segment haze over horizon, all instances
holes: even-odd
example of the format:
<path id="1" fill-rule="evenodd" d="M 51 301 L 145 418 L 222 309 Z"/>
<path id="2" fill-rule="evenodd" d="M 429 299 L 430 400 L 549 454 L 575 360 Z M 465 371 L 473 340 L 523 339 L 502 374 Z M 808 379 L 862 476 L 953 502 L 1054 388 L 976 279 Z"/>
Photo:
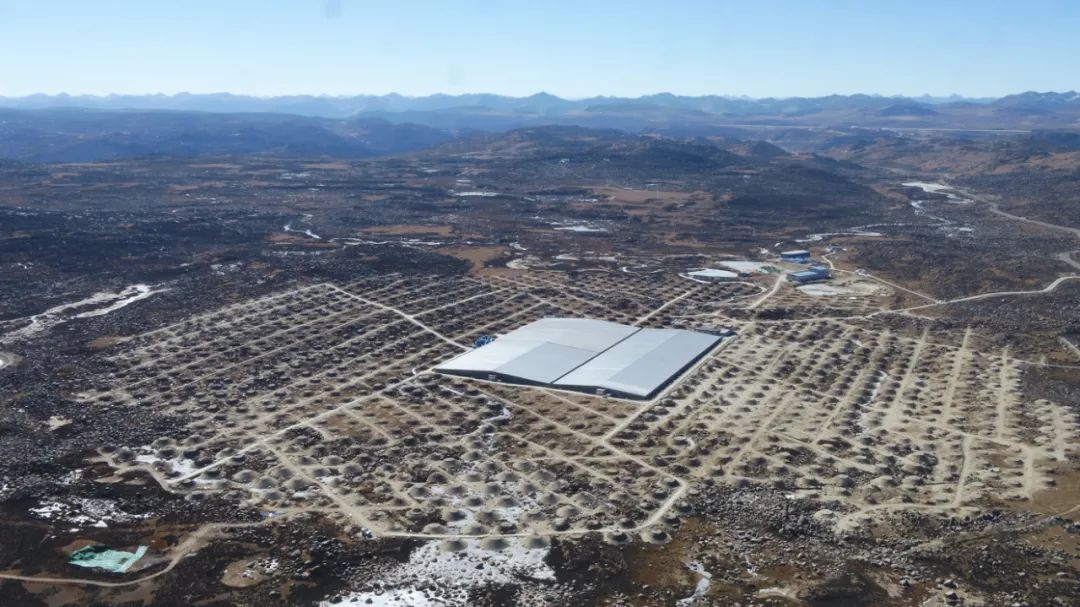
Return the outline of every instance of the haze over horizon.
<path id="1" fill-rule="evenodd" d="M 845 1 L 736 3 L 689 0 L 656 7 L 603 0 L 586 4 L 558 0 L 540 5 L 510 1 L 475 0 L 449 7 L 433 1 L 387 4 L 330 0 L 269 5 L 251 0 L 223 3 L 198 0 L 181 4 L 110 0 L 99 2 L 0 0 L 0 97 L 66 93 L 71 95 L 221 93 L 256 96 L 398 94 L 407 95 L 486 93 L 523 97 L 542 91 L 571 100 L 600 95 L 631 97 L 660 93 L 766 98 L 803 97 L 861 93 L 874 95 L 996 97 L 1027 91 L 1067 91 L 1077 88 L 1080 72 L 1072 58 L 1080 55 L 1080 4 L 1058 0 L 1028 2 L 1021 12 L 1010 2 L 913 2 L 900 6 Z"/>
<path id="2" fill-rule="evenodd" d="M 141 97 L 222 96 L 246 97 L 265 100 L 294 97 L 306 97 L 332 99 L 346 99 L 358 97 L 387 97 L 396 96 L 406 99 L 420 99 L 442 96 L 450 97 L 489 96 L 504 97 L 510 99 L 524 99 L 544 95 L 548 95 L 568 101 L 581 101 L 606 98 L 639 99 L 667 95 L 690 98 L 711 97 L 751 100 L 813 98 L 836 96 L 852 97 L 857 96 L 904 99 L 961 100 L 987 100 L 1028 93 L 1065 94 L 1075 91 L 1070 90 L 1046 91 L 1019 90 L 991 96 L 975 96 L 956 93 L 933 95 L 928 93 L 916 94 L 885 94 L 872 92 L 832 93 L 811 96 L 791 95 L 761 97 L 748 95 L 721 93 L 704 93 L 697 95 L 689 95 L 668 91 L 659 91 L 626 96 L 601 93 L 582 96 L 567 96 L 557 95 L 542 90 L 520 95 L 513 95 L 484 91 L 465 91 L 457 93 L 436 92 L 421 94 L 405 94 L 392 91 L 385 93 L 345 93 L 337 94 L 313 93 L 300 91 L 269 95 L 256 95 L 225 90 L 202 92 L 179 91 L 168 93 L 163 92 L 101 93 L 72 93 L 65 91 L 54 93 L 34 93 L 23 95 L 0 95 L 0 98 L 14 99 L 29 98 L 41 96 L 78 98 Z"/>
<path id="3" fill-rule="evenodd" d="M 976 97 L 958 94 L 942 95 L 886 95 L 875 93 L 828 94 L 819 96 L 792 96 L 758 97 L 743 95 L 716 93 L 697 95 L 683 95 L 666 91 L 629 96 L 599 94 L 586 96 L 563 97 L 542 91 L 523 95 L 506 95 L 484 91 L 453 93 L 436 92 L 431 94 L 411 95 L 394 92 L 383 94 L 372 94 L 364 93 L 331 95 L 327 94 L 297 92 L 278 95 L 251 95 L 229 91 L 198 93 L 180 91 L 175 93 L 118 93 L 86 94 L 62 92 L 53 94 L 39 93 L 24 95 L 0 95 L 0 99 L 16 102 L 38 98 L 59 99 L 72 99 L 75 107 L 79 107 L 78 100 L 82 99 L 107 100 L 115 98 L 137 98 L 151 104 L 154 98 L 176 99 L 186 97 L 196 98 L 229 97 L 262 101 L 296 98 L 304 98 L 332 100 L 344 100 L 362 98 L 384 98 L 397 97 L 404 100 L 423 100 L 442 96 L 452 99 L 467 97 L 493 96 L 513 100 L 524 100 L 543 95 L 549 95 L 570 102 L 579 102 L 604 99 L 618 99 L 630 101 L 668 95 L 686 99 L 715 98 L 749 101 L 783 100 L 792 99 L 819 99 L 833 96 L 844 97 L 854 97 L 861 96 L 886 99 L 908 99 L 924 101 L 932 104 L 952 102 L 984 102 L 1010 96 L 1030 93 L 1063 94 L 1071 91 L 1017 91 L 999 96 Z M 58 105 L 58 107 L 71 106 L 70 102 Z M 25 107 L 19 104 L 5 107 Z"/>

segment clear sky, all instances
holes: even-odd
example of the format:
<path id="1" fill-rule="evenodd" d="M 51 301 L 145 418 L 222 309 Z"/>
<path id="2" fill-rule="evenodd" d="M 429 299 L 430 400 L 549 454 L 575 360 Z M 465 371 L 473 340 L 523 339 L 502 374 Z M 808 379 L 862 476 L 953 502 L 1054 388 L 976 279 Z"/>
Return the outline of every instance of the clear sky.
<path id="1" fill-rule="evenodd" d="M 996 96 L 1013 92 L 1080 89 L 1080 0 L 735 0 L 0 0 L 0 95 L 67 92 L 72 94 L 226 92 L 256 95 L 398 93 L 412 95 L 477 92 L 523 95 L 544 91 L 566 97 L 601 95 L 633 96 L 666 91 L 690 95 L 808 96 L 855 93 Z"/>

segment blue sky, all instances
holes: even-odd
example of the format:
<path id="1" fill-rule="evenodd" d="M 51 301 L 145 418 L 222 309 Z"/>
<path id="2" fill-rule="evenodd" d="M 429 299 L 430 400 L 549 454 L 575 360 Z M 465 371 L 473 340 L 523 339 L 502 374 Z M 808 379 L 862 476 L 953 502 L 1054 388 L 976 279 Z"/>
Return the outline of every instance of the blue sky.
<path id="1" fill-rule="evenodd" d="M 42 93 L 123 93 L 230 92 L 253 95 L 398 93 L 409 94 L 484 92 L 521 95 L 544 91 L 567 97 L 646 94 L 665 91 L 691 95 L 808 96 L 855 93 L 994 96 L 1027 90 L 1080 89 L 1080 1 L 863 0 L 859 1 L 799 0 L 575 0 L 0 0 L 0 96 Z"/>

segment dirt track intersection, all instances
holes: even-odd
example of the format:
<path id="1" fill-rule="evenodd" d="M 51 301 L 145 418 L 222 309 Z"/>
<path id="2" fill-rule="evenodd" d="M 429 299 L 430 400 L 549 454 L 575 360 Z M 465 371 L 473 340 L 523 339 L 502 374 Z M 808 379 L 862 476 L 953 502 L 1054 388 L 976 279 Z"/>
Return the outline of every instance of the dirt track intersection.
<path id="1" fill-rule="evenodd" d="M 765 322 L 744 319 L 750 303 L 819 309 L 821 299 L 781 285 L 774 300 L 758 300 L 770 281 L 705 284 L 669 275 L 591 274 L 570 282 L 560 273 L 525 273 L 475 278 L 385 276 L 342 285 L 320 284 L 237 304 L 137 337 L 115 356 L 116 375 L 82 396 L 88 404 L 159 407 L 187 420 L 186 431 L 145 444 L 103 448 L 100 457 L 121 472 L 140 468 L 168 490 L 192 496 L 223 492 L 276 513 L 322 512 L 359 534 L 437 538 L 451 549 L 474 537 L 497 549 L 512 537 L 540 547 L 552 536 L 599 532 L 613 542 L 667 540 L 696 495 L 717 483 L 765 482 L 789 491 L 791 498 L 820 497 L 837 505 L 816 515 L 840 532 L 854 530 L 891 511 L 918 510 L 960 513 L 991 498 L 1025 499 L 1047 485 L 1050 470 L 1076 446 L 1077 419 L 1057 402 L 1023 400 L 1017 387 L 1027 361 L 980 347 L 974 334 L 902 334 L 876 325 L 874 319 L 812 318 Z M 647 326 L 727 324 L 738 331 L 663 394 L 645 403 L 441 376 L 429 369 L 470 346 L 482 334 L 499 334 L 545 316 L 591 317 Z M 869 298 L 851 303 L 859 315 L 883 303 Z"/>

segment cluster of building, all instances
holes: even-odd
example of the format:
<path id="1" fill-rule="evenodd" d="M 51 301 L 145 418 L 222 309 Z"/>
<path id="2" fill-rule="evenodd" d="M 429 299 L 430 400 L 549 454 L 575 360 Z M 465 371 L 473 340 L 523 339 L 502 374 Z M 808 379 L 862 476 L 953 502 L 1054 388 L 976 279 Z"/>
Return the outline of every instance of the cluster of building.
<path id="1" fill-rule="evenodd" d="M 646 329 L 597 320 L 568 318 L 544 318 L 519 328 L 497 339 L 485 334 L 475 341 L 474 348 L 436 367 L 437 372 L 486 380 L 541 386 L 635 399 L 651 399 L 712 349 L 720 340 L 734 334 L 729 328 L 703 327 L 695 331 L 676 329 Z M 807 269 L 790 273 L 789 280 L 799 285 L 831 279 L 830 268 L 813 263 L 809 250 L 794 250 L 781 252 L 781 261 L 809 265 Z M 716 281 L 733 280 L 749 272 L 749 266 L 770 267 L 758 262 L 734 262 L 748 264 L 735 270 L 703 269 L 688 272 L 688 276 L 699 280 Z"/>
<path id="2" fill-rule="evenodd" d="M 793 263 L 808 264 L 812 264 L 808 269 L 791 273 L 788 277 L 790 281 L 800 284 L 804 284 L 828 280 L 832 278 L 830 270 L 827 266 L 814 263 L 809 250 L 793 250 L 781 252 L 781 260 Z"/>

